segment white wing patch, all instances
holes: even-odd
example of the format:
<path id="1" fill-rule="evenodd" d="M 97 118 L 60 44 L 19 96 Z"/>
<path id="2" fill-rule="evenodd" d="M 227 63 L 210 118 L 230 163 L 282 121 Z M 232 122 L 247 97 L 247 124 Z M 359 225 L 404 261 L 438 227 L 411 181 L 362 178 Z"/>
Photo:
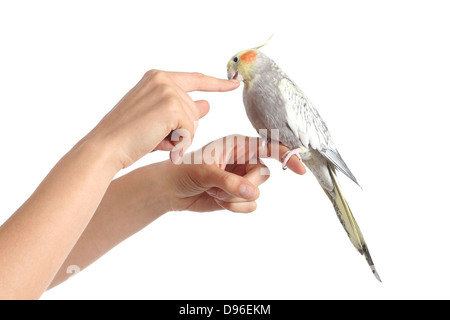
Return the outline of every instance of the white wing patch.
<path id="1" fill-rule="evenodd" d="M 283 78 L 278 86 L 282 96 L 285 101 L 285 105 L 287 113 L 287 121 L 289 126 L 294 133 L 300 140 L 304 147 L 317 150 L 319 151 L 325 149 L 335 149 L 333 142 L 331 141 L 331 137 L 325 124 L 316 110 L 301 90 L 290 80 L 286 78 Z"/>
<path id="2" fill-rule="evenodd" d="M 333 164 L 337 168 L 357 184 L 359 185 L 356 179 L 340 155 L 331 139 L 331 137 L 326 125 L 321 118 L 319 114 L 304 94 L 292 81 L 287 78 L 283 78 L 280 82 L 279 89 L 284 100 L 287 114 L 287 123 L 296 136 L 306 148 L 316 150 Z"/>

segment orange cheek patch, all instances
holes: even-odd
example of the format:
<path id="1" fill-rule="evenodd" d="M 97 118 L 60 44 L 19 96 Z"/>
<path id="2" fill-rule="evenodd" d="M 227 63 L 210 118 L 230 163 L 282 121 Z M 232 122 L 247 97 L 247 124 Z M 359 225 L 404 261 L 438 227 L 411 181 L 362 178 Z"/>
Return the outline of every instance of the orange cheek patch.
<path id="1" fill-rule="evenodd" d="M 251 50 L 241 55 L 241 60 L 247 63 L 252 62 L 256 59 L 257 55 L 257 52 L 253 50 Z"/>

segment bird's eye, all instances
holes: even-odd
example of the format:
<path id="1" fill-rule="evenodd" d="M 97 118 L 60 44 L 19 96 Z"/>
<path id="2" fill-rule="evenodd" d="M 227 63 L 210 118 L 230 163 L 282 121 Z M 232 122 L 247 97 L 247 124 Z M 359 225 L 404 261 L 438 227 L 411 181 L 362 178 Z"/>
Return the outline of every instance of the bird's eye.
<path id="1" fill-rule="evenodd" d="M 238 57 L 234 57 L 233 60 L 236 64 L 238 61 Z"/>

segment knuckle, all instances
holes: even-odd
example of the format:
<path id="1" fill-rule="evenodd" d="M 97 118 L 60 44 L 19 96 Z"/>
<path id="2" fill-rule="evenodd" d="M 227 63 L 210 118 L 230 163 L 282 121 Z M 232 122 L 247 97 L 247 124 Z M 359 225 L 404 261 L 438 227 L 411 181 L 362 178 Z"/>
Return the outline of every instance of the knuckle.
<path id="1" fill-rule="evenodd" d="M 178 102 L 178 96 L 175 91 L 175 90 L 171 85 L 163 83 L 157 85 L 157 90 L 158 94 L 161 98 L 165 100 L 169 100 L 173 103 L 176 99 Z"/>
<path id="2" fill-rule="evenodd" d="M 156 73 L 160 71 L 161 70 L 154 69 L 150 69 L 152 70 L 147 70 L 149 71 L 145 72 L 144 77 L 149 78 L 153 77 Z"/>
<path id="3" fill-rule="evenodd" d="M 200 86 L 200 85 L 203 81 L 206 76 L 205 75 L 201 73 L 195 72 L 196 73 L 192 73 L 192 77 L 194 81 L 195 85 L 197 88 L 198 90 Z"/>
<path id="4" fill-rule="evenodd" d="M 195 78 L 200 80 L 204 78 L 205 76 L 203 73 L 195 72 L 191 74 L 194 76 L 192 77 L 196 77 Z"/>
<path id="5" fill-rule="evenodd" d="M 183 111 L 178 99 L 174 96 L 169 96 L 165 98 L 166 110 L 171 116 L 174 116 L 178 118 L 183 116 Z"/>
<path id="6" fill-rule="evenodd" d="M 173 130 L 177 128 L 179 123 L 184 117 L 184 111 L 181 103 L 179 98 L 174 91 L 169 85 L 162 85 L 157 89 L 161 97 L 161 105 L 164 109 L 164 113 L 165 113 L 169 120 L 169 124 Z"/>
<path id="7" fill-rule="evenodd" d="M 166 83 L 168 78 L 168 73 L 164 71 L 155 69 L 154 69 L 147 72 L 146 72 L 145 76 L 150 79 L 150 81 L 157 84 Z"/>
<path id="8" fill-rule="evenodd" d="M 164 83 L 167 78 L 167 73 L 163 71 L 157 70 L 153 75 L 153 81 L 158 82 Z"/>

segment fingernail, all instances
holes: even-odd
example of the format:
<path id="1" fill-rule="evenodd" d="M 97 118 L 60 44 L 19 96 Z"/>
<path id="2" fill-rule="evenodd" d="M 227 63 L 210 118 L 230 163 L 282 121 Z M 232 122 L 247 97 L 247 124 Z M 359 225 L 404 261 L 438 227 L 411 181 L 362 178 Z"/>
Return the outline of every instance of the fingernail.
<path id="1" fill-rule="evenodd" d="M 211 188 L 213 189 L 209 189 L 205 191 L 208 195 L 215 197 L 217 193 L 217 189 Z"/>
<path id="2" fill-rule="evenodd" d="M 221 206 L 223 206 L 223 205 L 225 202 L 221 200 L 215 199 L 215 202 Z"/>
<path id="3" fill-rule="evenodd" d="M 245 184 L 241 184 L 241 186 L 239 188 L 239 193 L 241 196 L 241 197 L 249 199 L 253 197 L 254 196 L 254 192 L 251 187 Z"/>

